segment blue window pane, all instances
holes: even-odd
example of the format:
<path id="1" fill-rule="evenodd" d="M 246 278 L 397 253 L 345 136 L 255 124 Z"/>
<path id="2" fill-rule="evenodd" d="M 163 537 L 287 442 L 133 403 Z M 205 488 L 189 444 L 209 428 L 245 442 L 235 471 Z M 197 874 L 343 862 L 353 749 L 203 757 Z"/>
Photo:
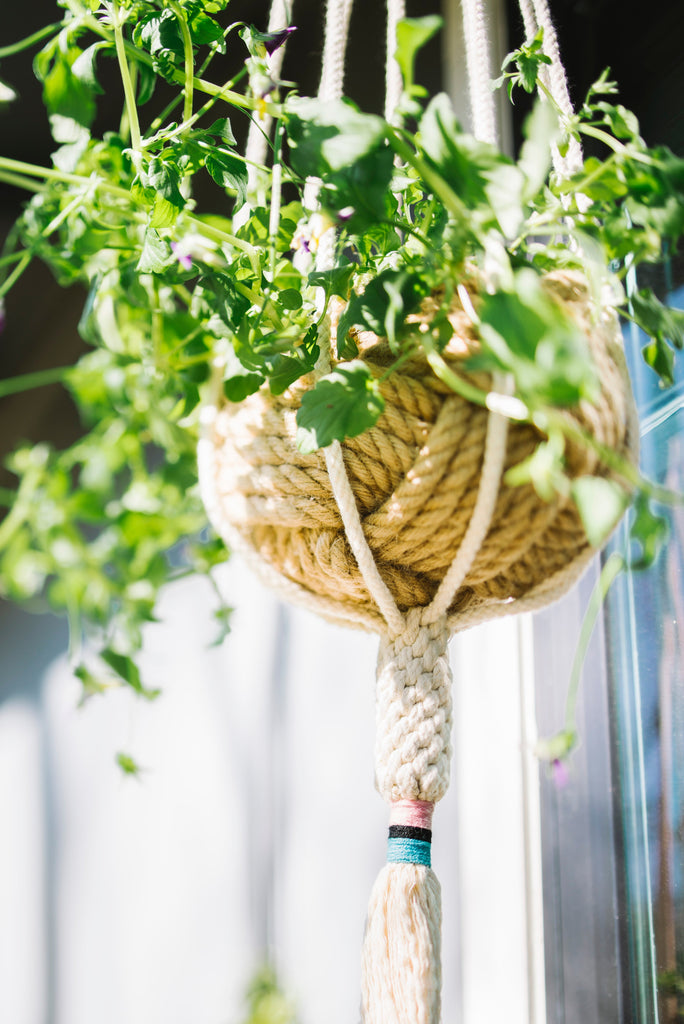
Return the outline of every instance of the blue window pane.
<path id="1" fill-rule="evenodd" d="M 620 816 L 624 846 L 624 885 L 629 949 L 630 983 L 639 1021 L 659 1020 L 661 1024 L 674 1024 L 682 1019 L 684 984 L 684 508 L 660 508 L 670 523 L 670 543 L 650 570 L 632 574 L 617 586 L 608 606 L 609 663 L 615 712 L 614 742 L 619 783 Z M 646 476 L 672 489 L 684 492 L 684 374 L 680 358 L 676 383 L 671 389 L 660 390 L 654 373 L 640 360 L 640 349 L 647 341 L 637 330 L 627 330 L 627 350 L 641 421 L 641 467 Z M 673 294 L 671 304 L 684 309 L 684 288 Z M 626 544 L 626 526 L 617 544 Z"/>

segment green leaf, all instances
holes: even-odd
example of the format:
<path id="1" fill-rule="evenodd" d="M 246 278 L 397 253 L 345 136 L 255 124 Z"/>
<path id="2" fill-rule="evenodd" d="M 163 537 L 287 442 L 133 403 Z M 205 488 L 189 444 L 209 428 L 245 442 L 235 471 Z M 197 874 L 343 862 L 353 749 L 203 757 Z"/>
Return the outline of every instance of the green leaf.
<path id="1" fill-rule="evenodd" d="M 660 387 L 670 387 L 674 384 L 675 376 L 675 353 L 662 338 L 655 338 L 642 348 L 642 356 L 646 364 L 651 367 L 660 379 Z"/>
<path id="2" fill-rule="evenodd" d="M 159 234 L 154 227 L 148 226 L 145 232 L 142 251 L 135 269 L 142 273 L 161 273 L 172 263 L 174 258 L 169 245 Z"/>
<path id="3" fill-rule="evenodd" d="M 216 119 L 206 131 L 206 134 L 218 137 L 228 146 L 233 146 L 237 145 L 230 121 L 227 117 Z"/>
<path id="4" fill-rule="evenodd" d="M 104 693 L 111 688 L 111 683 L 104 680 L 94 674 L 84 665 L 79 665 L 74 671 L 74 675 L 82 682 L 82 691 L 78 706 L 81 706 L 94 696 Z"/>
<path id="5" fill-rule="evenodd" d="M 207 154 L 205 165 L 208 172 L 216 183 L 225 188 L 233 189 L 236 193 L 236 208 L 242 206 L 246 199 L 248 177 L 245 163 L 237 157 L 217 147 Z"/>
<path id="6" fill-rule="evenodd" d="M 396 35 L 397 47 L 394 55 L 402 73 L 405 90 L 410 91 L 414 81 L 414 66 L 417 53 L 439 30 L 442 24 L 442 19 L 436 15 L 429 15 L 422 17 L 401 19 L 397 24 Z"/>
<path id="7" fill-rule="evenodd" d="M 592 547 L 599 548 L 605 543 L 617 525 L 629 504 L 629 497 L 615 481 L 603 478 L 590 476 L 581 476 L 572 482 L 571 492 L 581 518 L 587 537 Z"/>
<path id="8" fill-rule="evenodd" d="M 150 700 L 157 698 L 161 691 L 157 689 L 151 689 L 144 687 L 141 681 L 139 669 L 130 657 L 115 652 L 110 647 L 101 652 L 101 659 L 138 694 Z"/>
<path id="9" fill-rule="evenodd" d="M 344 226 L 347 231 L 358 233 L 376 225 L 378 221 L 391 221 L 396 213 L 396 202 L 388 191 L 393 173 L 393 160 L 392 153 L 388 146 L 381 146 L 364 155 L 341 170 L 327 174 L 319 197 L 323 207 L 336 213 L 345 212 Z"/>
<path id="10" fill-rule="evenodd" d="M 641 552 L 640 557 L 630 559 L 630 567 L 636 570 L 646 569 L 653 565 L 660 551 L 667 541 L 670 531 L 670 525 L 667 519 L 653 510 L 651 502 L 645 494 L 639 492 L 634 504 L 635 513 L 630 529 L 630 540 L 637 543 Z"/>
<path id="11" fill-rule="evenodd" d="M 301 406 L 297 414 L 297 447 L 305 454 L 326 446 L 336 439 L 342 442 L 345 437 L 354 437 L 376 423 L 384 409 L 384 402 L 377 383 L 365 363 L 357 360 L 345 364 L 341 362 L 331 374 L 318 380 L 312 389 L 304 393 Z"/>
<path id="12" fill-rule="evenodd" d="M 508 87 L 509 97 L 511 97 L 514 86 L 522 86 L 526 92 L 530 93 L 534 92 L 542 64 L 551 64 L 551 60 L 543 51 L 543 28 L 540 28 L 533 39 L 516 50 L 508 53 L 502 64 L 503 75 L 494 84 L 496 88 L 508 79 Z M 505 69 L 512 64 L 516 65 L 516 70 L 508 73 Z"/>
<path id="13" fill-rule="evenodd" d="M 133 38 L 136 45 L 146 50 L 154 56 L 164 52 L 169 52 L 182 61 L 184 51 L 183 42 L 177 19 L 173 12 L 169 8 L 160 12 L 154 11 L 145 16 L 137 22 L 134 29 Z"/>
<path id="14" fill-rule="evenodd" d="M 296 355 L 290 355 L 279 353 L 273 356 L 265 356 L 264 361 L 268 374 L 269 389 L 274 396 L 280 394 L 303 375 L 313 370 L 319 353 L 317 324 L 313 324 L 306 333 L 301 343 L 295 350 Z"/>
<path id="15" fill-rule="evenodd" d="M 180 190 L 182 174 L 173 156 L 168 153 L 164 153 L 152 158 L 147 165 L 142 168 L 132 184 L 131 190 L 135 198 L 151 204 L 150 225 L 155 228 L 173 226 L 186 201 Z"/>
<path id="16" fill-rule="evenodd" d="M 416 310 L 429 289 L 421 278 L 404 270 L 386 269 L 371 280 L 361 294 L 352 297 L 338 323 L 337 338 L 338 355 L 345 357 L 351 352 L 347 336 L 351 326 L 357 326 L 370 330 L 380 337 L 386 338 L 394 351 L 398 350 L 398 338 L 407 315 Z"/>
<path id="17" fill-rule="evenodd" d="M 602 101 L 595 104 L 595 109 L 603 113 L 605 122 L 614 136 L 619 139 L 632 140 L 639 140 L 640 125 L 633 112 L 621 105 L 613 105 Z"/>
<path id="18" fill-rule="evenodd" d="M 564 453 L 565 444 L 562 432 L 551 432 L 548 440 L 540 442 L 530 456 L 509 469 L 504 476 L 505 483 L 510 486 L 517 486 L 528 483 L 532 485 L 539 496 L 545 501 L 551 501 L 558 495 L 568 495 L 569 481 L 565 472 Z"/>
<path id="19" fill-rule="evenodd" d="M 479 333 L 483 343 L 482 353 L 471 360 L 472 368 L 499 368 L 514 374 L 517 393 L 530 406 L 549 404 L 559 407 L 575 406 L 582 398 L 595 399 L 598 392 L 598 377 L 582 330 L 562 307 L 545 292 L 537 273 L 525 267 L 515 273 L 513 291 L 499 291 L 481 296 L 478 312 L 480 318 Z M 493 364 L 486 362 L 493 357 Z"/>
<path id="20" fill-rule="evenodd" d="M 310 175 L 321 176 L 329 172 L 347 169 L 355 162 L 383 143 L 385 138 L 385 123 L 380 117 L 363 113 L 349 100 L 324 101 L 303 97 L 286 101 L 285 112 L 292 164 L 295 170 L 304 177 Z"/>
<path id="21" fill-rule="evenodd" d="M 103 93 L 104 91 L 97 80 L 95 72 L 95 60 L 98 53 L 103 49 L 111 51 L 111 44 L 106 41 L 98 41 L 80 53 L 71 66 L 72 74 L 89 90 L 93 93 Z"/>
<path id="22" fill-rule="evenodd" d="M 220 25 L 212 18 L 201 11 L 192 14 L 188 21 L 188 25 L 193 42 L 196 46 L 207 45 L 223 42 L 223 31 Z"/>
<path id="23" fill-rule="evenodd" d="M 523 130 L 525 137 L 518 164 L 525 178 L 523 197 L 528 200 L 535 196 L 546 180 L 552 161 L 552 147 L 558 140 L 560 129 L 558 115 L 549 103 L 540 100 L 535 103 L 531 113 L 525 121 Z"/>
<path id="24" fill-rule="evenodd" d="M 439 174 L 476 218 L 483 230 L 498 224 L 504 234 L 510 237 L 515 235 L 523 219 L 522 198 L 524 180 L 522 171 L 493 146 L 464 133 L 456 118 L 449 97 L 443 93 L 434 96 L 420 122 L 420 140 L 427 156 Z"/>
<path id="25" fill-rule="evenodd" d="M 354 275 L 358 270 L 358 265 L 351 263 L 346 263 L 325 271 L 314 271 L 308 275 L 308 281 L 311 286 L 324 288 L 328 296 L 335 295 L 346 301 L 348 299 L 351 286 L 351 281 Z"/>
<path id="26" fill-rule="evenodd" d="M 242 402 L 248 396 L 256 392 L 264 382 L 264 376 L 246 369 L 235 356 L 231 361 L 227 372 L 231 374 L 223 381 L 223 390 L 226 397 L 229 401 L 236 403 Z"/>
<path id="27" fill-rule="evenodd" d="M 216 647 L 221 646 L 226 637 L 231 633 L 231 621 L 233 610 L 231 606 L 223 605 L 213 611 L 213 617 L 218 627 L 217 633 L 215 638 L 209 646 Z"/>
<path id="28" fill-rule="evenodd" d="M 668 307 L 659 301 L 651 289 L 642 289 L 629 297 L 634 318 L 638 325 L 649 335 L 654 338 L 668 341 L 678 349 L 682 349 L 684 345 L 684 310 Z"/>
<path id="29" fill-rule="evenodd" d="M 92 91 L 73 72 L 67 55 L 57 49 L 53 65 L 43 78 L 43 100 L 49 115 L 59 115 L 73 120 L 84 127 L 89 128 L 94 118 L 96 109 Z"/>
<path id="30" fill-rule="evenodd" d="M 116 764 L 123 770 L 125 774 L 136 777 L 139 776 L 142 770 L 133 758 L 129 755 L 120 751 L 116 756 Z"/>

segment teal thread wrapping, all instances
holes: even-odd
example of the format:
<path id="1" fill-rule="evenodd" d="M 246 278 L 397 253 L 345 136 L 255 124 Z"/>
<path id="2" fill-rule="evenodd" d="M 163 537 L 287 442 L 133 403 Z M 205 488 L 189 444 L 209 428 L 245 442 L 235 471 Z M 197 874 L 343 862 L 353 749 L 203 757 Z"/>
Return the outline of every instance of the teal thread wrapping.
<path id="1" fill-rule="evenodd" d="M 405 863 L 420 864 L 431 868 L 431 844 L 425 841 L 407 838 L 389 837 L 387 851 L 387 863 Z"/>

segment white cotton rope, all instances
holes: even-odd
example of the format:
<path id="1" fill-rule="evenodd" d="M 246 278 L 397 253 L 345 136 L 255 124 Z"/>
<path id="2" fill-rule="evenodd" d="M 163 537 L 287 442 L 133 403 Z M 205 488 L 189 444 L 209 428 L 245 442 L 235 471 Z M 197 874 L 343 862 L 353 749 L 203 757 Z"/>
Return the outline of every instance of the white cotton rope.
<path id="1" fill-rule="evenodd" d="M 318 99 L 322 101 L 338 100 L 343 94 L 346 51 L 353 0 L 327 0 L 322 69 L 318 93 Z M 317 197 L 320 185 L 318 179 L 308 179 L 304 191 L 303 204 L 305 209 L 314 210 L 317 204 Z"/>
<path id="2" fill-rule="evenodd" d="M 271 115 L 265 113 L 262 118 L 252 117 L 249 127 L 245 153 L 248 180 L 247 187 L 248 195 L 252 194 L 256 187 L 257 177 L 257 166 L 265 164 L 272 121 Z M 294 0 L 272 0 L 268 25 L 268 32 L 276 32 L 290 26 Z M 275 81 L 279 78 L 284 58 L 286 43 L 276 49 L 269 57 L 270 74 Z M 234 230 L 244 225 L 249 218 L 250 206 L 248 201 L 235 214 L 233 220 Z"/>
<path id="3" fill-rule="evenodd" d="M 422 621 L 427 624 L 435 621 L 446 613 L 472 565 L 489 530 L 499 491 L 501 478 L 507 450 L 508 418 L 500 413 L 490 411 L 488 421 L 483 460 L 476 503 L 464 537 L 452 562 L 433 599 L 423 614 Z M 513 379 L 496 373 L 492 382 L 497 393 L 511 395 L 513 388 Z"/>
<path id="4" fill-rule="evenodd" d="M 473 124 L 473 135 L 482 141 L 497 145 L 497 133 L 496 107 L 492 86 L 489 33 L 483 0 L 462 0 L 462 10 L 466 55 L 467 74 Z"/>
<path id="5" fill-rule="evenodd" d="M 404 18 L 406 14 L 405 0 L 388 0 L 387 7 L 386 62 L 385 88 L 386 88 L 384 116 L 387 123 L 393 123 L 396 110 L 399 104 L 403 89 L 403 80 L 401 70 L 395 56 L 397 45 L 397 23 Z"/>
<path id="6" fill-rule="evenodd" d="M 353 0 L 328 0 L 327 5 L 322 72 L 318 95 L 321 101 L 339 99 L 343 92 L 346 51 Z"/>
<path id="7" fill-rule="evenodd" d="M 326 465 L 346 536 L 362 577 L 392 633 L 400 633 L 403 628 L 403 617 L 381 575 L 361 524 L 360 518 L 345 466 L 340 441 L 334 441 L 325 449 Z M 351 12 L 352 0 L 329 0 L 326 19 L 326 35 L 324 47 L 323 68 L 317 97 L 323 100 L 340 99 L 344 86 L 344 67 Z M 320 270 L 329 269 L 333 264 L 335 252 L 335 230 L 331 227 L 320 240 L 315 267 Z M 318 370 L 323 370 L 329 357 L 324 350 L 330 339 L 320 335 L 319 340 L 322 357 L 318 363 Z M 317 182 L 307 182 L 313 202 L 305 205 L 313 205 Z"/>
<path id="8" fill-rule="evenodd" d="M 500 414 L 490 411 L 481 479 L 475 506 L 466 534 L 435 597 L 422 616 L 424 624 L 433 623 L 445 615 L 454 596 L 464 579 L 489 529 L 496 502 L 505 457 L 508 420 Z M 401 634 L 406 621 L 380 574 L 363 529 L 357 505 L 345 466 L 342 448 L 337 440 L 324 450 L 327 469 L 347 538 L 365 583 L 392 635 Z M 488 31 L 481 0 L 463 0 L 464 22 L 468 54 L 468 74 L 478 137 L 494 143 L 496 138 L 495 108 L 490 84 Z M 344 65 L 351 4 L 349 0 L 329 0 L 322 78 L 319 97 L 331 99 L 339 98 L 343 87 Z M 397 22 L 404 13 L 404 0 L 388 0 L 387 74 L 386 119 L 391 118 L 400 97 L 401 79 L 398 94 L 393 75 Z M 330 248 L 324 254 L 319 251 L 318 268 L 325 269 L 333 263 L 334 232 L 330 229 L 325 240 Z M 500 393 L 510 393 L 510 384 L 501 377 Z M 393 26 L 394 44 L 390 40 L 390 22 Z M 329 39 L 330 31 L 335 33 L 334 42 Z"/>
<path id="9" fill-rule="evenodd" d="M 543 29 L 543 51 L 551 59 L 551 64 L 541 68 L 540 75 L 542 81 L 561 110 L 567 117 L 574 113 L 569 91 L 566 72 L 562 61 L 557 37 L 547 0 L 518 0 L 528 41 L 532 40 L 539 28 Z M 582 148 L 578 140 L 570 138 L 566 155 L 561 157 L 556 146 L 553 147 L 553 160 L 555 171 L 565 176 L 573 173 L 582 166 Z"/>
<path id="10" fill-rule="evenodd" d="M 333 492 L 342 520 L 347 538 L 367 588 L 392 633 L 402 632 L 404 620 L 391 593 L 381 577 L 364 533 L 357 505 L 344 463 L 342 448 L 337 440 L 323 450 Z M 352 4 L 352 0 L 328 0 L 322 72 L 318 98 L 324 101 L 339 99 L 343 91 L 345 58 Z M 334 263 L 334 229 L 330 228 L 321 238 L 316 264 L 318 270 L 329 269 Z M 321 352 L 318 369 L 323 369 L 330 360 L 325 350 L 329 343 L 329 334 L 322 332 L 319 336 Z M 314 196 L 318 186 L 315 181 L 307 184 Z"/>

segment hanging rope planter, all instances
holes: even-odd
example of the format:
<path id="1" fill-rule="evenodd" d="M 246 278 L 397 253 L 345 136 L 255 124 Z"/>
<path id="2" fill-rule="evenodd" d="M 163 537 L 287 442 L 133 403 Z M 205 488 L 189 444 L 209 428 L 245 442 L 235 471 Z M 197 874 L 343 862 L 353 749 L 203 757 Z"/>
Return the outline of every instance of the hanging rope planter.
<path id="1" fill-rule="evenodd" d="M 203 499 L 216 530 L 284 597 L 309 607 L 329 620 L 378 632 L 380 641 L 377 676 L 376 787 L 389 806 L 388 856 L 371 895 L 363 954 L 363 1020 L 369 1024 L 437 1024 L 440 1018 L 440 887 L 430 865 L 433 808 L 448 788 L 451 751 L 451 676 L 447 648 L 450 635 L 486 619 L 540 607 L 565 593 L 594 555 L 571 497 L 542 501 L 531 485 L 510 488 L 502 481 L 506 471 L 533 453 L 541 436 L 529 423 L 509 422 L 511 384 L 505 376 L 468 380 L 491 394 L 488 409 L 453 393 L 423 357 L 413 357 L 391 375 L 383 374 L 392 355 L 385 339 L 363 332 L 357 338 L 360 358 L 378 381 L 385 408 L 377 424 L 358 436 L 306 455 L 296 448 L 296 415 L 307 387 L 336 364 L 324 337 L 319 337 L 322 354 L 316 372 L 275 397 L 262 389 L 238 405 L 220 401 L 205 413 L 205 432 L 198 451 Z M 609 309 L 597 315 L 586 282 L 577 272 L 557 271 L 542 279 L 546 295 L 563 306 L 585 335 L 601 381 L 598 399 L 566 412 L 579 433 L 590 432 L 597 442 L 631 459 L 636 449 L 635 421 L 616 316 Z M 487 28 L 480 0 L 463 0 L 468 73 L 476 136 L 494 143 L 496 134 L 489 68 Z M 320 99 L 340 97 L 351 0 L 329 0 Z M 486 283 L 474 277 L 453 301 L 449 319 L 454 334 L 443 354 L 447 366 L 457 367 L 479 344 L 469 302 Z M 528 36 L 545 27 L 544 45 L 552 60 L 547 80 L 565 110 L 570 103 L 545 0 L 522 1 Z M 393 57 L 397 22 L 403 15 L 403 3 L 389 0 L 386 119 L 391 120 L 402 86 Z M 569 475 L 604 473 L 594 451 L 577 442 L 565 450 Z M 333 258 L 334 231 L 322 238 L 316 266 L 324 270 Z M 316 184 L 307 187 L 308 207 L 315 208 Z M 429 320 L 429 299 L 415 324 Z"/>

